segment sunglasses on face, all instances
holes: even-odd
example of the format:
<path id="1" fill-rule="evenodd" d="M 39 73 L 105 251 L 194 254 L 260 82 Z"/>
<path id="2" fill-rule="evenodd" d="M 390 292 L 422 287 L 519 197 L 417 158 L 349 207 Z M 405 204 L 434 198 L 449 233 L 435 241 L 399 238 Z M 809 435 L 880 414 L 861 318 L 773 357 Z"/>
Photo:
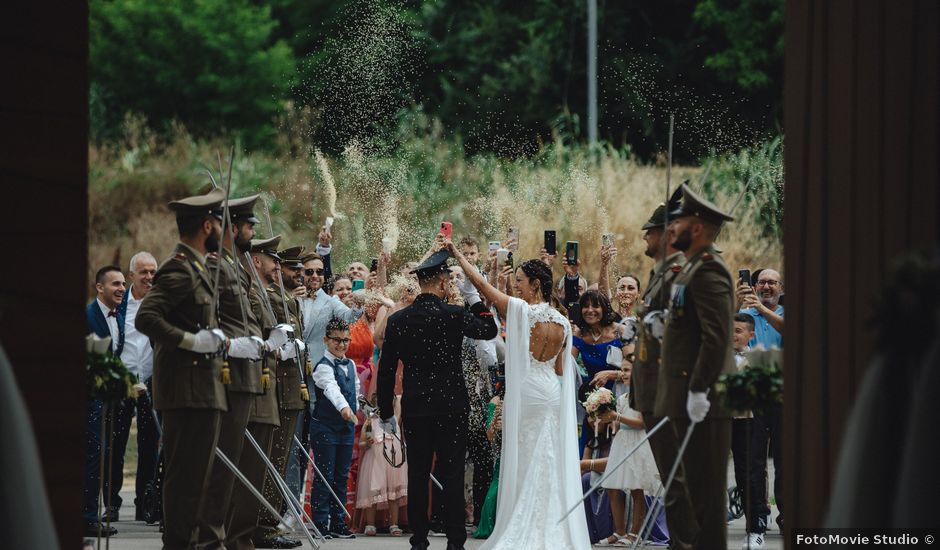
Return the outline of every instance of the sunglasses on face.
<path id="1" fill-rule="evenodd" d="M 304 270 L 304 274 L 309 277 L 312 276 L 316 275 L 321 276 L 324 274 L 324 269 L 316 269 L 310 268 Z"/>

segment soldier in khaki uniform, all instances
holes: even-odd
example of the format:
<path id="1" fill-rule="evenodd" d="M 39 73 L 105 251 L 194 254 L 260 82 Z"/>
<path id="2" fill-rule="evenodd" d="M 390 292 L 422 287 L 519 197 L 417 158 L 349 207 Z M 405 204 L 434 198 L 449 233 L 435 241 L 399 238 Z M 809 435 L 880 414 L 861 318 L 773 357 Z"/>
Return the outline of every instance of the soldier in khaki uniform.
<path id="1" fill-rule="evenodd" d="M 248 429 L 266 455 L 270 457 L 274 433 L 280 422 L 279 416 L 275 355 L 267 352 L 262 359 L 262 393 L 253 397 L 250 410 Z M 234 489 L 225 526 L 226 530 L 226 547 L 230 550 L 250 550 L 254 548 L 252 537 L 257 525 L 262 506 L 246 487 L 239 483 Z M 239 468 L 257 490 L 262 492 L 267 471 L 266 465 L 253 446 L 246 444 L 242 449 Z M 266 290 L 255 282 L 248 291 L 251 309 L 265 334 L 277 323 L 266 301 Z M 242 266 L 254 276 L 260 267 L 260 261 L 257 266 L 250 255 L 242 255 Z M 290 539 L 275 536 L 268 541 L 281 547 L 294 547 Z"/>
<path id="2" fill-rule="evenodd" d="M 164 473 L 163 502 L 165 529 L 163 537 L 164 548 L 172 550 L 192 547 L 192 540 L 210 476 L 221 423 L 221 413 L 227 409 L 225 390 L 221 380 L 222 360 L 218 353 L 224 344 L 224 338 L 211 332 L 218 324 L 212 305 L 212 282 L 205 264 L 207 253 L 218 251 L 221 231 L 218 207 L 224 199 L 224 192 L 216 190 L 205 195 L 192 197 L 169 203 L 176 215 L 180 240 L 170 257 L 164 261 L 155 276 L 152 288 L 141 304 L 135 323 L 138 330 L 149 337 L 154 345 L 153 406 L 163 414 Z"/>
<path id="3" fill-rule="evenodd" d="M 727 548 L 726 505 L 726 475 L 731 436 L 731 414 L 720 402 L 713 388 L 719 376 L 734 369 L 732 338 L 734 307 L 734 286 L 732 276 L 713 243 L 723 222 L 734 220 L 684 185 L 681 207 L 670 214 L 669 232 L 674 248 L 683 252 L 687 261 L 672 282 L 669 297 L 669 311 L 662 348 L 662 370 L 658 380 L 655 415 L 670 417 L 675 436 L 681 441 L 695 424 L 692 435 L 682 459 L 689 493 L 699 528 L 693 548 L 707 550 Z M 676 459 L 668 456 L 670 464 Z"/>
<path id="4" fill-rule="evenodd" d="M 666 309 L 667 292 L 674 278 L 686 263 L 684 255 L 665 242 L 664 225 L 667 205 L 660 204 L 642 228 L 647 246 L 645 254 L 656 262 L 650 273 L 646 289 L 635 312 L 641 320 L 653 312 L 661 312 Z M 637 345 L 631 378 L 630 407 L 642 413 L 647 431 L 651 430 L 662 418 L 654 414 L 659 370 L 661 366 L 659 341 L 641 321 L 638 330 Z M 684 468 L 680 465 L 669 491 L 665 496 L 666 514 L 670 539 L 670 549 L 691 550 L 698 527 L 687 488 Z M 680 444 L 670 426 L 664 426 L 648 440 L 662 480 L 667 480 Z M 677 201 L 669 207 L 679 207 Z"/>
<path id="5" fill-rule="evenodd" d="M 270 457 L 282 478 L 286 474 L 287 461 L 299 415 L 304 409 L 309 398 L 304 380 L 306 366 L 304 353 L 305 347 L 302 340 L 303 328 L 298 301 L 284 287 L 280 263 L 290 263 L 294 270 L 303 268 L 298 258 L 303 254 L 303 247 L 296 247 L 280 252 L 275 251 L 280 240 L 279 236 L 268 240 L 253 242 L 252 250 L 256 265 L 261 265 L 260 272 L 269 286 L 265 289 L 277 322 L 290 324 L 294 329 L 296 340 L 292 340 L 277 351 L 276 382 L 279 412 L 278 425 L 274 431 Z M 268 548 L 299 546 L 301 541 L 278 536 L 277 527 L 281 520 L 263 508 L 253 537 L 255 546 Z M 283 502 L 274 481 L 269 478 L 265 481 L 263 494 L 276 508 Z M 292 546 L 282 546 L 289 542 Z"/>
<path id="6" fill-rule="evenodd" d="M 254 396 L 261 393 L 261 373 L 260 354 L 263 346 L 261 326 L 251 307 L 248 294 L 252 285 L 251 277 L 233 253 L 233 243 L 236 250 L 249 251 L 254 233 L 253 225 L 259 221 L 253 215 L 253 208 L 259 194 L 239 199 L 231 199 L 228 206 L 232 225 L 227 225 L 220 253 L 211 255 L 207 261 L 210 278 L 215 277 L 216 269 L 222 269 L 219 273 L 218 313 L 220 326 L 227 337 L 251 337 L 257 348 L 257 359 L 234 357 L 232 348 L 223 365 L 222 380 L 227 389 L 228 411 L 222 414 L 218 447 L 237 467 L 245 441 L 245 433 Z M 200 517 L 197 547 L 212 549 L 223 547 L 225 538 L 224 523 L 236 478 L 228 468 L 219 464 L 212 472 L 206 498 L 208 504 Z"/>

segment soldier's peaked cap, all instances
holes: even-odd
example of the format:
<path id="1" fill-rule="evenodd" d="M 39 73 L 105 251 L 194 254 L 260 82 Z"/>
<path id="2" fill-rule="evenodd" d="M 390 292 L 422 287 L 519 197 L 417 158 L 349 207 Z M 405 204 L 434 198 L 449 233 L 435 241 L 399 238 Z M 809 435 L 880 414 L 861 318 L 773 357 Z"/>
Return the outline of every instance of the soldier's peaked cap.
<path id="1" fill-rule="evenodd" d="M 421 279 L 429 278 L 442 272 L 447 271 L 447 261 L 451 256 L 449 250 L 443 249 L 434 253 L 423 262 L 411 271 Z"/>
<path id="2" fill-rule="evenodd" d="M 177 218 L 200 217 L 214 216 L 221 219 L 221 211 L 219 207 L 225 199 L 225 193 L 220 189 L 215 189 L 203 195 L 196 195 L 173 201 L 168 204 L 169 208 L 175 213 Z"/>
<path id="3" fill-rule="evenodd" d="M 260 196 L 260 194 L 256 194 L 245 197 L 229 200 L 229 211 L 233 222 L 248 222 L 254 224 L 259 224 L 260 220 L 255 217 L 253 210 L 255 204 Z"/>
<path id="4" fill-rule="evenodd" d="M 733 217 L 725 213 L 712 203 L 703 197 L 696 194 L 690 189 L 688 185 L 684 184 L 681 186 L 682 192 L 682 201 L 680 206 L 675 210 L 669 213 L 670 219 L 673 219 L 690 216 L 694 216 L 719 226 L 726 221 L 734 221 Z"/>
<path id="5" fill-rule="evenodd" d="M 654 211 L 647 222 L 640 229 L 644 231 L 656 228 L 664 228 L 665 216 L 667 211 L 667 205 L 661 202 Z M 679 208 L 682 197 L 682 185 L 671 194 L 668 206 L 668 210 L 671 212 Z"/>
<path id="6" fill-rule="evenodd" d="M 280 234 L 268 239 L 256 239 L 251 241 L 251 251 L 254 253 L 261 253 L 270 256 L 276 260 L 281 262 L 281 258 L 277 252 L 277 248 L 280 243 L 281 238 Z"/>
<path id="7" fill-rule="evenodd" d="M 305 247 L 301 246 L 295 246 L 279 251 L 278 254 L 284 264 L 295 269 L 299 269 L 303 267 L 300 257 L 304 254 Z"/>

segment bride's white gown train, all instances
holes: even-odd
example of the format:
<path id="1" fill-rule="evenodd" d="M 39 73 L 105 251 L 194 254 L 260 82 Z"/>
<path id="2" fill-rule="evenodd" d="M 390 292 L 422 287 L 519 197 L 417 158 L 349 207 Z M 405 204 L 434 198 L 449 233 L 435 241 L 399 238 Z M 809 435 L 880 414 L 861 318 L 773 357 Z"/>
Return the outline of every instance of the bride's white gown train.
<path id="1" fill-rule="evenodd" d="M 578 380 L 571 353 L 571 329 L 567 319 L 547 304 L 529 305 L 520 299 L 510 298 L 507 312 L 506 391 L 503 408 L 503 438 L 495 530 L 480 550 L 587 549 L 591 548 L 584 511 L 576 510 L 559 524 L 559 518 L 582 496 L 576 429 L 575 396 Z M 531 329 L 538 323 L 557 323 L 565 328 L 565 344 L 559 352 L 563 354 L 564 368 L 562 377 L 555 374 L 555 356 L 546 361 L 537 361 L 528 350 Z"/>

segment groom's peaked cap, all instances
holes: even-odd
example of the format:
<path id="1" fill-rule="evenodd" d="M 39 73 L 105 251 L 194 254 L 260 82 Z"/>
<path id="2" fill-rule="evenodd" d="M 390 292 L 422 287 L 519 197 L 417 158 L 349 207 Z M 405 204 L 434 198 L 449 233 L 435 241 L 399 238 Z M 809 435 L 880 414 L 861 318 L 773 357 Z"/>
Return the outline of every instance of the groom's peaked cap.
<path id="1" fill-rule="evenodd" d="M 451 256 L 449 250 L 443 249 L 434 253 L 430 256 L 422 263 L 412 270 L 412 273 L 416 274 L 419 280 L 426 280 L 447 271 L 447 261 Z"/>

